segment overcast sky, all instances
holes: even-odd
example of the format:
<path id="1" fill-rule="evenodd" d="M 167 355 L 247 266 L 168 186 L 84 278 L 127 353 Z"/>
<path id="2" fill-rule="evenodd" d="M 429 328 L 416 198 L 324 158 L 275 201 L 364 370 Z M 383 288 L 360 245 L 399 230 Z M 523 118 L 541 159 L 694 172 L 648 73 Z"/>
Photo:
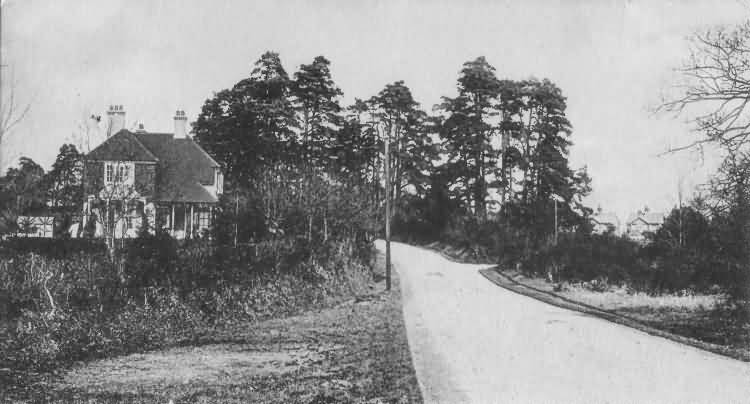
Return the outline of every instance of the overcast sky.
<path id="1" fill-rule="evenodd" d="M 686 192 L 702 181 L 714 165 L 700 163 L 693 152 L 658 158 L 667 148 L 688 142 L 690 134 L 683 118 L 653 115 L 650 110 L 675 78 L 673 71 L 686 56 L 686 37 L 695 30 L 719 24 L 736 24 L 750 16 L 750 9 L 737 1 L 477 1 L 74 1 L 2 1 L 2 83 L 5 92 L 12 75 L 19 99 L 31 103 L 31 111 L 3 148 L 5 164 L 28 155 L 48 168 L 61 144 L 69 139 L 80 121 L 92 112 L 103 115 L 110 104 L 124 104 L 129 126 L 141 121 L 149 131 L 171 131 L 173 111 L 183 108 L 193 122 L 206 98 L 248 76 L 252 64 L 266 50 L 278 51 L 290 76 L 299 66 L 322 54 L 331 61 L 333 78 L 344 92 L 344 103 L 374 95 L 386 84 L 403 79 L 428 112 L 444 95 L 455 96 L 455 84 L 461 64 L 483 54 L 496 68 L 499 78 L 548 78 L 560 86 L 568 99 L 568 116 L 573 126 L 571 164 L 575 167 L 587 165 L 595 188 L 589 205 L 615 211 L 622 217 L 645 204 L 658 211 L 676 204 L 678 179 L 684 176 Z"/>

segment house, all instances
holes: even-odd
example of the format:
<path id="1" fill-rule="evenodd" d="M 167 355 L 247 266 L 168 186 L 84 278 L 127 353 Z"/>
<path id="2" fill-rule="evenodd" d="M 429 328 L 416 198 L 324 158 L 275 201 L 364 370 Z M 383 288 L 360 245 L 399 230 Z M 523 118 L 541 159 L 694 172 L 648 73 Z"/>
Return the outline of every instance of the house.
<path id="1" fill-rule="evenodd" d="M 620 230 L 620 222 L 616 214 L 612 212 L 599 212 L 591 218 L 591 222 L 593 226 L 593 232 L 596 234 L 604 234 L 610 232 L 616 234 L 618 234 Z"/>
<path id="2" fill-rule="evenodd" d="M 47 238 L 51 238 L 54 236 L 55 216 L 17 216 L 17 228 L 16 237 L 22 237 Z"/>
<path id="3" fill-rule="evenodd" d="M 186 130 L 187 118 L 184 111 L 177 111 L 174 117 L 174 133 L 154 133 L 145 131 L 142 125 L 134 132 L 124 129 L 125 113 L 123 106 L 110 106 L 108 113 L 109 126 L 107 139 L 85 157 L 84 170 L 84 208 L 81 226 L 95 235 L 116 238 L 134 238 L 144 226 L 151 231 L 162 228 L 178 239 L 197 237 L 211 226 L 215 208 L 223 191 L 223 175 L 220 165 L 188 135 Z"/>
<path id="4" fill-rule="evenodd" d="M 646 209 L 643 211 L 639 211 L 635 214 L 631 215 L 626 222 L 626 236 L 634 241 L 643 242 L 647 240 L 647 234 L 656 232 L 664 222 L 666 215 L 661 212 L 651 212 Z"/>

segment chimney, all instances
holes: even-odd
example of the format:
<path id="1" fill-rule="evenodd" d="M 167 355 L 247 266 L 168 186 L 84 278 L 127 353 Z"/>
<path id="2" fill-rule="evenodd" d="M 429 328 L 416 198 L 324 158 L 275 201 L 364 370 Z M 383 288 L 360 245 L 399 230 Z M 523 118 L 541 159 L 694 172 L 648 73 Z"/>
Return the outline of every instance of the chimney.
<path id="1" fill-rule="evenodd" d="M 187 122 L 187 118 L 184 110 L 177 110 L 174 117 L 174 127 L 175 125 L 174 133 L 174 137 L 177 139 L 187 138 L 187 132 L 186 128 Z"/>
<path id="2" fill-rule="evenodd" d="M 146 133 L 143 123 L 139 123 L 138 127 L 135 133 L 142 134 Z"/>
<path id="3" fill-rule="evenodd" d="M 125 128 L 125 111 L 122 105 L 110 105 L 109 109 L 107 113 L 109 122 L 108 123 L 107 134 L 107 138 L 117 133 Z"/>

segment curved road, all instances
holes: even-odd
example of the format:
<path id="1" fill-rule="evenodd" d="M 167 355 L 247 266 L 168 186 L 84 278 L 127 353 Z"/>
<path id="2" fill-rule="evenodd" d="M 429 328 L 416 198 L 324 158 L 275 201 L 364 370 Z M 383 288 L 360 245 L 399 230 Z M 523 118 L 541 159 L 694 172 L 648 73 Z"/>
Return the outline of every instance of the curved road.
<path id="1" fill-rule="evenodd" d="M 750 403 L 750 364 L 725 358 L 579 313 L 559 308 L 510 292 L 489 282 L 476 271 L 484 266 L 452 263 L 435 252 L 392 242 L 392 260 L 400 278 L 409 345 L 425 403 Z M 377 246 L 382 252 L 385 243 L 378 241 Z"/>

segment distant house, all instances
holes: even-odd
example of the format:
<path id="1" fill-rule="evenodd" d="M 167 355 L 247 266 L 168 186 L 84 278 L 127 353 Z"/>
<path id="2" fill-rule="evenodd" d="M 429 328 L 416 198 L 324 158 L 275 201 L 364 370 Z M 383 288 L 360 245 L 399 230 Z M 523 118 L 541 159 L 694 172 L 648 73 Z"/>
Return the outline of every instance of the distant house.
<path id="1" fill-rule="evenodd" d="M 17 228 L 16 237 L 23 237 L 46 238 L 51 238 L 54 236 L 55 218 L 54 216 L 17 216 Z"/>
<path id="2" fill-rule="evenodd" d="M 626 223 L 626 236 L 634 241 L 645 242 L 647 233 L 654 233 L 661 227 L 665 220 L 666 215 L 662 212 L 651 212 L 647 211 L 639 211 L 629 217 Z"/>
<path id="3" fill-rule="evenodd" d="M 105 235 L 116 238 L 135 237 L 143 226 L 153 229 L 164 229 L 177 239 L 197 237 L 211 226 L 215 208 L 223 191 L 223 175 L 220 165 L 186 133 L 187 118 L 184 111 L 177 111 L 174 120 L 174 133 L 147 133 L 142 126 L 134 132 L 123 129 L 125 112 L 122 106 L 111 106 L 108 112 L 110 128 L 108 138 L 84 158 L 84 208 L 81 226 L 99 236 Z"/>
<path id="4" fill-rule="evenodd" d="M 610 232 L 616 234 L 620 233 L 620 222 L 616 214 L 612 212 L 608 212 L 604 213 L 599 213 L 593 216 L 591 220 L 593 227 L 593 232 L 597 234 L 604 234 Z"/>

